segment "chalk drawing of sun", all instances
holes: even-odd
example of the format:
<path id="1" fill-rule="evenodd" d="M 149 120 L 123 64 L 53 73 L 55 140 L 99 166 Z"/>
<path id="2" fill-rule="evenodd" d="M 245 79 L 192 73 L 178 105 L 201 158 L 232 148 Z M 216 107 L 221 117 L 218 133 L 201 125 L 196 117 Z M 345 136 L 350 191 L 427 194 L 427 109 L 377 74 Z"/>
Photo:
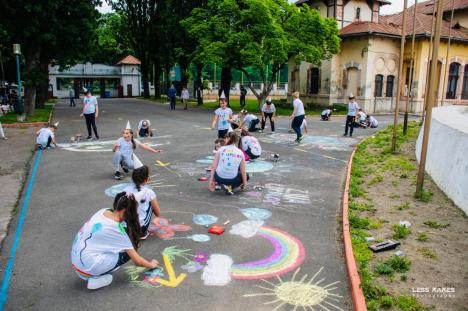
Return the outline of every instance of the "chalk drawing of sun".
<path id="1" fill-rule="evenodd" d="M 318 286 L 324 279 L 314 282 L 314 279 L 319 275 L 323 268 L 323 267 L 307 282 L 307 273 L 299 280 L 295 280 L 300 268 L 297 269 L 290 281 L 283 281 L 278 275 L 277 278 L 279 282 L 275 284 L 269 281 L 261 279 L 272 287 L 256 286 L 266 291 L 262 293 L 255 293 L 243 295 L 243 297 L 272 296 L 273 300 L 264 303 L 265 305 L 272 304 L 278 304 L 272 311 L 278 310 L 285 305 L 289 305 L 293 306 L 293 311 L 299 308 L 303 310 L 344 310 L 333 303 L 338 303 L 340 296 L 331 292 L 338 287 L 332 287 L 339 282 L 339 281 L 323 286 Z"/>

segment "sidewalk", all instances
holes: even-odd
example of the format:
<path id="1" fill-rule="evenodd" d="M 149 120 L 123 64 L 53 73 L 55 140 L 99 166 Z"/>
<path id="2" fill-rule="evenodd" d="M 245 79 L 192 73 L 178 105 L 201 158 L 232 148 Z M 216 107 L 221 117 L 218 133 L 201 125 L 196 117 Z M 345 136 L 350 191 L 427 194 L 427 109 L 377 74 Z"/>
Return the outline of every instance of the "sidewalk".
<path id="1" fill-rule="evenodd" d="M 29 165 L 34 149 L 35 128 L 4 128 L 5 134 L 8 140 L 0 140 L 0 197 L 2 198 L 0 201 L 0 243 L 2 243 L 6 235 L 7 230 L 11 217 L 18 211 L 17 202 L 23 185 L 28 173 Z"/>

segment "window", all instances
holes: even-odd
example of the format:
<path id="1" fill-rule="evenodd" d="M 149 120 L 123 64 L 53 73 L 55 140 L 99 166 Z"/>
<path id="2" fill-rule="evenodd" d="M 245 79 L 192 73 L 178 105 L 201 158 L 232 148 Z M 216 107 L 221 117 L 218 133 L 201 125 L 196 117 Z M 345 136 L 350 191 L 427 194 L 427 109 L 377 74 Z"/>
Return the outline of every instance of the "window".
<path id="1" fill-rule="evenodd" d="M 377 97 L 382 97 L 383 79 L 383 75 L 379 74 L 375 76 L 375 87 L 374 96 Z"/>
<path id="2" fill-rule="evenodd" d="M 464 68 L 464 78 L 462 88 L 462 99 L 468 99 L 468 63 Z"/>
<path id="3" fill-rule="evenodd" d="M 57 91 L 58 90 L 68 90 L 69 88 L 73 88 L 73 79 L 71 78 L 56 78 Z"/>
<path id="4" fill-rule="evenodd" d="M 360 9 L 359 6 L 356 10 L 356 15 L 355 19 L 358 20 L 360 20 Z"/>
<path id="5" fill-rule="evenodd" d="M 446 98 L 449 99 L 455 99 L 456 97 L 457 86 L 460 67 L 460 64 L 454 62 L 450 64 L 449 71 L 448 83 L 447 88 Z"/>
<path id="6" fill-rule="evenodd" d="M 396 78 L 392 75 L 388 75 L 390 76 L 387 76 L 386 87 L 386 97 L 393 97 L 394 79 Z"/>
<path id="7" fill-rule="evenodd" d="M 320 87 L 320 83 L 319 68 L 311 68 L 310 75 L 310 93 L 313 94 L 318 94 L 319 92 Z"/>

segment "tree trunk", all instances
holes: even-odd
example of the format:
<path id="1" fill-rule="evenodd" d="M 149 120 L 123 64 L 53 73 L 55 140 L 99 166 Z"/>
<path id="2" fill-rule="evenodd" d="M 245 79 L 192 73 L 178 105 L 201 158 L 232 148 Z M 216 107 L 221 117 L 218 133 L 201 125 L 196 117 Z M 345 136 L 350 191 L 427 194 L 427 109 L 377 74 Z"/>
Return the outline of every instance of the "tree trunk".
<path id="1" fill-rule="evenodd" d="M 232 79 L 231 68 L 230 66 L 224 66 L 222 67 L 221 76 L 221 83 L 219 91 L 219 95 L 220 97 L 223 91 L 224 93 L 229 107 L 229 96 L 231 84 Z"/>
<path id="2" fill-rule="evenodd" d="M 25 70 L 23 78 L 26 82 L 24 86 L 25 88 L 25 101 L 24 105 L 25 111 L 28 116 L 34 115 L 35 111 L 36 97 L 37 85 L 38 83 L 37 78 L 37 74 L 40 70 L 40 56 L 41 52 L 39 47 L 31 51 L 25 51 Z M 21 94 L 18 94 L 19 99 L 21 99 Z"/>
<path id="3" fill-rule="evenodd" d="M 167 62 L 164 67 L 165 75 L 165 89 L 164 91 L 166 95 L 167 93 L 167 92 L 171 84 L 170 77 L 169 79 L 170 71 L 170 66 Z"/>
<path id="4" fill-rule="evenodd" d="M 39 75 L 43 78 L 41 78 L 37 88 L 35 106 L 37 108 L 43 108 L 45 107 L 45 103 L 48 99 L 48 88 L 49 84 L 48 69 L 49 60 L 45 59 L 41 56 L 41 62 L 39 66 L 40 66 L 41 74 Z"/>
<path id="5" fill-rule="evenodd" d="M 148 62 L 144 59 L 143 58 L 141 65 L 141 70 L 143 89 L 143 96 L 144 98 L 148 98 L 150 97 L 149 88 L 149 77 Z M 139 89 L 138 92 L 140 91 Z"/>
<path id="6" fill-rule="evenodd" d="M 203 68 L 203 64 L 198 64 L 196 65 L 197 73 L 197 77 L 195 85 L 195 90 L 199 90 L 197 89 L 200 88 L 200 92 L 196 92 L 197 98 L 197 105 L 199 106 L 203 105 L 203 97 L 202 93 L 203 91 L 202 72 Z"/>
<path id="7" fill-rule="evenodd" d="M 179 66 L 180 64 L 181 74 L 181 86 L 183 87 L 187 87 L 189 75 L 188 72 L 188 64 L 185 60 L 181 60 Z"/>
<path id="8" fill-rule="evenodd" d="M 155 98 L 161 98 L 161 83 L 160 78 L 162 70 L 161 69 L 161 65 L 159 61 L 160 60 L 155 59 L 154 64 L 155 68 L 154 79 L 153 81 L 155 90 Z"/>

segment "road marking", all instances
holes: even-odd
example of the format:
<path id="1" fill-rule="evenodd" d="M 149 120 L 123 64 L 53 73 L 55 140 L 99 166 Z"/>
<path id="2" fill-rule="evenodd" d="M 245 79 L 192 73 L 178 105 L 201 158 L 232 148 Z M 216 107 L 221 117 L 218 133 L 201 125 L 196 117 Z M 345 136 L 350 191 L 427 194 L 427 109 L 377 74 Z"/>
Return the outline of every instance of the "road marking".
<path id="1" fill-rule="evenodd" d="M 176 287 L 185 279 L 186 275 L 185 273 L 181 273 L 177 278 L 175 275 L 175 273 L 171 263 L 168 256 L 167 255 L 163 255 L 164 265 L 165 263 L 166 271 L 167 271 L 169 280 L 159 279 L 155 281 L 165 286 L 171 287 L 174 288 Z"/>
<path id="2" fill-rule="evenodd" d="M 330 159 L 340 161 L 346 163 L 348 162 L 345 160 L 340 159 L 325 155 L 311 152 L 309 151 L 298 148 L 293 148 L 296 150 L 307 153 L 311 153 L 310 154 L 319 156 Z"/>
<path id="3" fill-rule="evenodd" d="M 29 203 L 30 197 L 36 174 L 39 164 L 42 152 L 42 150 L 39 150 L 36 155 L 36 159 L 34 164 L 33 169 L 27 188 L 20 214 L 12 246 L 9 255 L 7 264 L 5 270 L 0 293 L 0 310 L 4 310 L 5 305 L 8 297 L 8 291 L 9 283 L 13 269 L 15 259 L 16 251 L 19 245 L 21 235 L 25 217 L 26 213 Z"/>

